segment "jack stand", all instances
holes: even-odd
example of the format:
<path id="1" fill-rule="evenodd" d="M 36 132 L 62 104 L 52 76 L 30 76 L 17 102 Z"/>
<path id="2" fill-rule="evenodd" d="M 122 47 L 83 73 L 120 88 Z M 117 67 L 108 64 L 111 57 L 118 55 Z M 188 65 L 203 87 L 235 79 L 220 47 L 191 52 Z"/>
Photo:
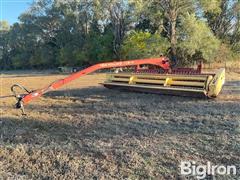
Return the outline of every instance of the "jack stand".
<path id="1" fill-rule="evenodd" d="M 22 115 L 23 116 L 27 116 L 27 114 L 25 112 L 24 106 L 21 107 Z"/>
<path id="2" fill-rule="evenodd" d="M 22 115 L 23 116 L 27 116 L 27 114 L 25 112 L 24 106 L 21 100 L 19 100 L 16 105 L 17 110 L 18 109 L 21 109 Z"/>

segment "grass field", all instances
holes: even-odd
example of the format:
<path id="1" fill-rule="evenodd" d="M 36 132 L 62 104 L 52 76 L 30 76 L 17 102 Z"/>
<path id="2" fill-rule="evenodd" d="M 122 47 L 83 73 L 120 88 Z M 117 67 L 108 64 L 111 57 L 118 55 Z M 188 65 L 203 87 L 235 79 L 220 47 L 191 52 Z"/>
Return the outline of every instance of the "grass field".
<path id="1" fill-rule="evenodd" d="M 227 84 L 222 94 L 215 100 L 194 99 L 185 97 L 164 96 L 158 95 L 121 92 L 106 89 L 97 84 L 105 79 L 105 74 L 98 74 L 86 76 L 66 86 L 59 91 L 51 93 L 30 104 L 26 109 L 28 116 L 20 116 L 21 113 L 13 108 L 15 102 L 14 98 L 0 99 L 1 116 L 0 123 L 0 179 L 78 179 L 184 179 L 180 174 L 179 167 L 180 161 L 189 160 L 195 161 L 199 164 L 205 164 L 209 161 L 217 165 L 236 165 L 240 167 L 240 96 L 239 89 L 240 73 L 227 73 Z M 64 77 L 63 75 L 27 74 L 20 74 L 2 75 L 0 79 L 1 96 L 10 95 L 10 85 L 17 83 L 21 84 L 31 89 L 41 88 L 51 82 Z M 239 171 L 237 176 L 221 176 L 216 179 L 238 179 L 240 176 Z"/>

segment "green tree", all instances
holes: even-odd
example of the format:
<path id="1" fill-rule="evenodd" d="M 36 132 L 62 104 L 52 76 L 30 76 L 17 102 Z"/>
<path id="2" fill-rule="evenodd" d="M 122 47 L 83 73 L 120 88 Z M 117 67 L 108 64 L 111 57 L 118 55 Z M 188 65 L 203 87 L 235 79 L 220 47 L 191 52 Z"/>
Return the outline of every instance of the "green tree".
<path id="1" fill-rule="evenodd" d="M 8 51 L 9 47 L 8 46 L 8 35 L 10 28 L 10 27 L 7 21 L 0 21 L 0 67 L 5 69 L 6 68 L 11 65 L 9 63 Z"/>
<path id="2" fill-rule="evenodd" d="M 4 20 L 2 21 L 0 21 L 0 32 L 6 32 L 10 30 L 10 26 L 8 22 Z"/>
<path id="3" fill-rule="evenodd" d="M 178 46 L 183 52 L 185 52 L 191 57 L 195 56 L 195 58 L 201 59 L 201 58 L 209 62 L 209 61 L 213 61 L 216 56 L 217 53 L 220 45 L 220 41 L 216 38 L 207 25 L 203 20 L 200 20 L 196 18 L 195 14 L 189 14 L 184 17 L 182 21 L 180 34 L 178 35 L 181 37 L 181 41 Z M 186 62 L 186 60 L 183 61 Z"/>
<path id="4" fill-rule="evenodd" d="M 158 34 L 152 34 L 148 32 L 138 32 L 134 31 L 125 39 L 124 44 L 122 50 L 123 55 L 125 59 L 134 59 L 141 58 L 158 57 L 162 54 L 166 54 L 167 51 L 170 45 L 167 39 L 162 37 Z"/>
<path id="5" fill-rule="evenodd" d="M 78 66 L 86 64 L 90 64 L 113 59 L 138 58 L 159 56 L 161 53 L 170 54 L 170 59 L 176 59 L 184 64 L 190 63 L 199 58 L 209 61 L 214 59 L 219 47 L 223 49 L 233 51 L 235 55 L 239 54 L 240 23 L 239 2 L 235 0 L 154 0 L 150 1 L 138 0 L 119 1 L 115 0 L 73 0 L 69 1 L 55 0 L 39 0 L 34 2 L 28 11 L 19 17 L 20 23 L 16 23 L 10 27 L 5 22 L 0 24 L 5 30 L 1 32 L 0 42 L 1 62 L 0 67 L 25 68 L 46 68 L 60 66 Z M 219 43 L 224 43 L 220 47 Z"/>

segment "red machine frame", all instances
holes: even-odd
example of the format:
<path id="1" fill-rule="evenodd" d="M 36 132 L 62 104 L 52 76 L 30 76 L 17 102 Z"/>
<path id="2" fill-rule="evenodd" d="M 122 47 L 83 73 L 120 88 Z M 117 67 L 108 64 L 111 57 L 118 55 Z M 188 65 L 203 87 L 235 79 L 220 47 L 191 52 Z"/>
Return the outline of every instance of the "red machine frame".
<path id="1" fill-rule="evenodd" d="M 28 91 L 27 89 L 20 85 L 16 84 L 11 87 L 11 89 L 13 93 L 17 100 L 16 108 L 21 109 L 22 109 L 23 114 L 25 115 L 24 109 L 24 105 L 28 104 L 31 101 L 37 98 L 50 91 L 52 91 L 58 89 L 64 85 L 84 75 L 103 69 L 115 68 L 124 67 L 132 67 L 130 66 L 136 67 L 140 65 L 153 65 L 161 67 L 164 70 L 168 71 L 170 68 L 169 59 L 165 57 L 159 57 L 161 58 L 146 59 L 142 59 L 125 61 L 109 62 L 96 64 L 85 69 L 75 73 L 63 79 L 58 80 L 45 87 L 44 88 L 32 91 Z M 15 89 L 16 87 L 20 88 L 26 91 L 28 93 L 26 94 L 20 94 L 22 95 L 17 94 Z"/>

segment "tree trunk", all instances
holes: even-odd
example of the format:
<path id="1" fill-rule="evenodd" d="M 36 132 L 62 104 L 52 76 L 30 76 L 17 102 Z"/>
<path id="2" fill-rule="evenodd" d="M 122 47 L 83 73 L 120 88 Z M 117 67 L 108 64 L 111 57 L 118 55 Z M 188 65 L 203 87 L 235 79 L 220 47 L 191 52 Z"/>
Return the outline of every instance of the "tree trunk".
<path id="1" fill-rule="evenodd" d="M 170 15 L 171 15 L 170 18 L 170 36 L 171 52 L 171 57 L 172 65 L 174 65 L 178 62 L 176 62 L 177 49 L 176 45 L 177 47 L 177 41 L 176 26 L 176 20 L 177 18 L 175 12 L 171 12 Z"/>

